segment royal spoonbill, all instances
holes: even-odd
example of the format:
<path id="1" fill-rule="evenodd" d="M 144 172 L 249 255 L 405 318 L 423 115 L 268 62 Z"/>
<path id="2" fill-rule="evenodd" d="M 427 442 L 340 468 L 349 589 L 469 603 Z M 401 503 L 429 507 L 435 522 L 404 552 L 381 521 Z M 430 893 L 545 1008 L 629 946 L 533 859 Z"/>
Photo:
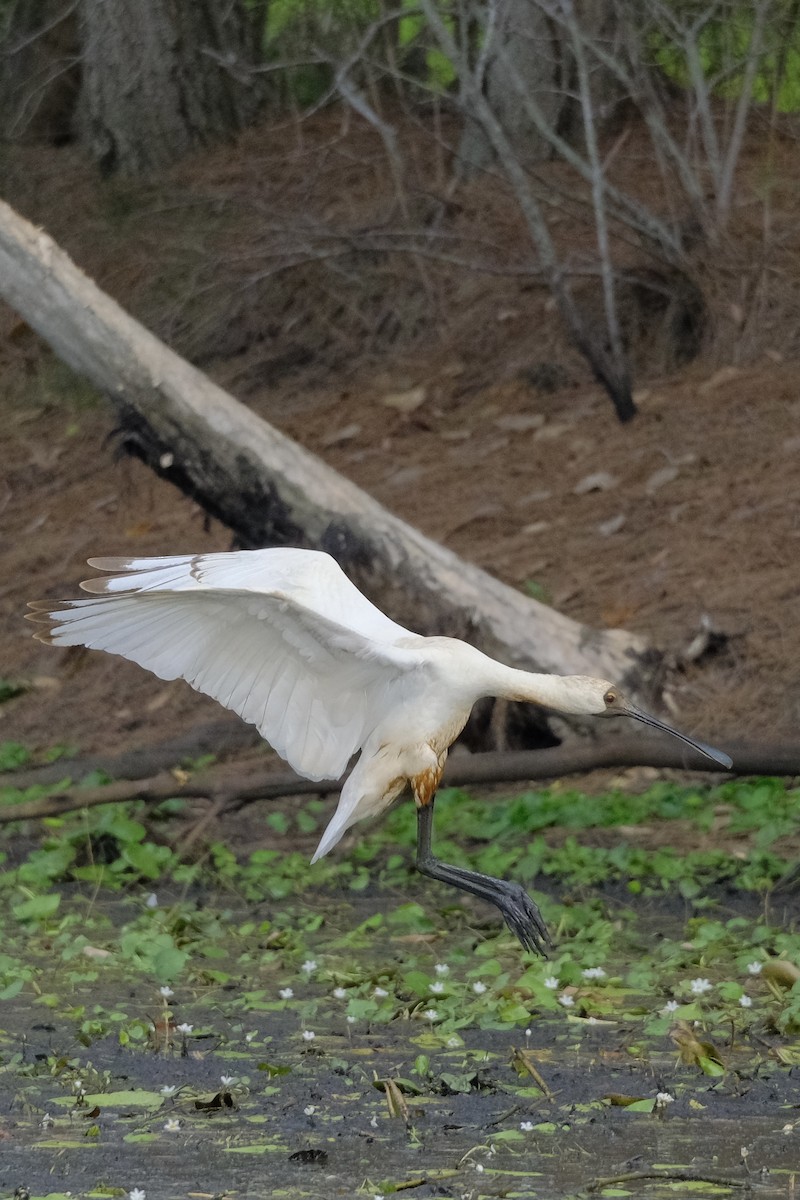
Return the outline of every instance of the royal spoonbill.
<path id="1" fill-rule="evenodd" d="M 534 703 L 565 714 L 584 716 L 627 716 L 677 737 L 717 763 L 730 767 L 728 756 L 673 729 L 634 705 L 610 682 L 589 677 L 536 674 L 503 665 L 460 639 L 419 636 L 390 620 L 357 589 L 327 553 L 295 548 L 273 549 L 151 558 L 92 558 L 88 565 L 108 574 L 80 584 L 90 598 L 32 602 L 30 618 L 44 626 L 35 636 L 53 646 L 84 646 L 121 655 L 166 680 L 182 678 L 252 724 L 297 773 L 312 780 L 339 779 L 355 752 L 361 751 L 311 862 L 328 853 L 357 820 L 383 812 L 409 783 L 417 806 L 417 866 L 422 873 L 494 903 L 525 949 L 545 953 L 550 937 L 537 907 L 521 886 L 438 861 L 431 849 L 434 798 L 448 752 L 479 697 L 491 696 Z"/>

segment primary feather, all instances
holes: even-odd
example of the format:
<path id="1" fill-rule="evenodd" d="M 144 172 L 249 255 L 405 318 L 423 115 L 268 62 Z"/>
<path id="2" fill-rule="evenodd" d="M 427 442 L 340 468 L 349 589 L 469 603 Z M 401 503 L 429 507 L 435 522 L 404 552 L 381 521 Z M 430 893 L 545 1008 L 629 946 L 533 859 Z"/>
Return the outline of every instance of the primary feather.
<path id="1" fill-rule="evenodd" d="M 92 598 L 34 604 L 33 618 L 49 626 L 38 637 L 59 646 L 83 645 L 121 655 L 167 680 L 181 678 L 249 721 L 297 772 L 311 779 L 338 778 L 388 710 L 392 685 L 420 665 L 414 648 L 425 641 L 389 619 L 350 582 L 333 559 L 326 553 L 295 549 L 272 549 L 207 555 L 133 559 L 96 558 L 89 565 L 113 574 L 80 585 Z"/>

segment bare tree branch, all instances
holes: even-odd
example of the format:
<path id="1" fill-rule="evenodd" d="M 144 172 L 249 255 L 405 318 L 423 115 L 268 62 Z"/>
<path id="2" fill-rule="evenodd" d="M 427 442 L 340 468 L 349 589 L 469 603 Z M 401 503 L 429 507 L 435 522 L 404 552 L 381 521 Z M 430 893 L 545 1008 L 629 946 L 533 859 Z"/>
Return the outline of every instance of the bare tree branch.
<path id="1" fill-rule="evenodd" d="M 338 792 L 345 782 L 317 782 L 304 779 L 287 770 L 282 772 L 255 770 L 244 772 L 224 765 L 188 776 L 167 772 L 139 781 L 122 780 L 96 788 L 63 787 L 40 799 L 0 807 L 0 825 L 19 820 L 36 819 L 100 805 L 141 800 L 153 805 L 175 797 L 221 800 L 239 807 L 257 801 L 300 795 L 325 795 Z M 714 773 L 730 778 L 729 772 L 687 747 L 679 747 L 669 740 L 632 734 L 598 744 L 575 740 L 537 751 L 497 752 L 474 755 L 451 755 L 445 770 L 442 787 L 469 786 L 547 780 L 599 769 L 643 766 Z M 793 745 L 772 745 L 723 740 L 719 747 L 732 756 L 736 775 L 800 775 L 800 747 Z"/>

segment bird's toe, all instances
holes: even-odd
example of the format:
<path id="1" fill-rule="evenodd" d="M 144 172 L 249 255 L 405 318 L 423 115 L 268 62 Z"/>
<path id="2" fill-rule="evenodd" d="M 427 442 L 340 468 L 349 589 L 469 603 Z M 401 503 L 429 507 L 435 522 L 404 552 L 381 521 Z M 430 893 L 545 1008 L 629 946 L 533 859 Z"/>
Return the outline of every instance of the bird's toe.
<path id="1" fill-rule="evenodd" d="M 538 907 L 523 888 L 517 884 L 510 884 L 505 898 L 506 902 L 503 906 L 503 913 L 508 926 L 526 950 L 547 957 L 547 949 L 552 946 L 551 939 Z"/>

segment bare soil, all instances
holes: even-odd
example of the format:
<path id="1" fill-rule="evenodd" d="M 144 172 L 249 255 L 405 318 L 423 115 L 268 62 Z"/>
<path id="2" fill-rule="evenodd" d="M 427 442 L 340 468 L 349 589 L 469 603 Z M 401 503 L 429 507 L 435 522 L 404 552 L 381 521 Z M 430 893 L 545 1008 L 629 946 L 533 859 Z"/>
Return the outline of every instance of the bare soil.
<path id="1" fill-rule="evenodd" d="M 275 130 L 254 131 L 235 148 L 214 151 L 177 167 L 160 190 L 100 183 L 72 149 L 19 151 L 8 164 L 8 199 L 48 228 L 107 290 L 262 415 L 409 521 L 459 554 L 587 624 L 633 629 L 670 651 L 677 663 L 704 621 L 722 636 L 717 652 L 671 672 L 666 696 L 682 726 L 707 738 L 795 739 L 800 710 L 800 488 L 800 363 L 784 360 L 778 343 L 743 366 L 702 357 L 669 374 L 642 367 L 638 418 L 620 427 L 608 401 L 564 339 L 543 290 L 523 277 L 470 274 L 412 263 L 399 278 L 360 263 L 339 275 L 317 261 L 269 276 L 263 233 L 349 206 L 356 214 L 375 202 L 381 185 L 362 133 L 329 127 L 326 157 L 312 138 L 288 151 Z M 61 368 L 10 310 L 0 308 L 2 576 L 0 580 L 1 677 L 30 686 L 0 707 L 0 740 L 17 739 L 42 750 L 63 741 L 89 752 L 149 743 L 214 715 L 210 701 L 103 655 L 55 652 L 33 641 L 22 617 L 26 599 L 73 595 L 89 555 L 205 551 L 231 547 L 230 533 L 135 461 L 116 456 L 113 411 Z M 490 233 L 509 263 L 530 257 L 518 226 L 487 191 L 484 212 L 499 218 Z M 367 337 L 367 317 L 392 327 L 391 335 Z M 416 168 L 437 173 L 420 150 Z M 442 318 L 431 325 L 431 304 Z"/>

